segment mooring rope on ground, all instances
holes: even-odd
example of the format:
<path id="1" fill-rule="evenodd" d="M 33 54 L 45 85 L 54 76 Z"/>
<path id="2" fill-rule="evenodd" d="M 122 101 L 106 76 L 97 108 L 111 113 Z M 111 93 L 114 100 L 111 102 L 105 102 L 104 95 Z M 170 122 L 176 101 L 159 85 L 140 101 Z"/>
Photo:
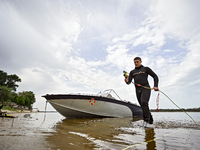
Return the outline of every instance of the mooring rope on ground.
<path id="1" fill-rule="evenodd" d="M 46 110 L 48 101 L 46 101 L 45 108 L 45 112 L 44 116 L 43 121 L 40 126 L 42 126 L 45 121 L 46 117 Z"/>

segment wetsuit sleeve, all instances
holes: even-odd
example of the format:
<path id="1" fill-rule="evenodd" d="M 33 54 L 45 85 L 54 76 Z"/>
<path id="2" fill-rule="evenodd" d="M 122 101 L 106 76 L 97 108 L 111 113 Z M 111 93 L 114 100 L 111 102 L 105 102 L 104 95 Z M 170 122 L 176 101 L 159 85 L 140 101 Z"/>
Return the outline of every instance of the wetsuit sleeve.
<path id="1" fill-rule="evenodd" d="M 132 77 L 133 79 L 132 74 L 133 74 L 132 71 L 129 73 L 129 76 L 127 84 L 130 84 L 132 81 Z"/>
<path id="2" fill-rule="evenodd" d="M 154 82 L 154 87 L 158 87 L 158 82 L 159 80 L 157 75 L 148 67 L 147 68 L 147 72 L 152 78 L 153 76 Z"/>

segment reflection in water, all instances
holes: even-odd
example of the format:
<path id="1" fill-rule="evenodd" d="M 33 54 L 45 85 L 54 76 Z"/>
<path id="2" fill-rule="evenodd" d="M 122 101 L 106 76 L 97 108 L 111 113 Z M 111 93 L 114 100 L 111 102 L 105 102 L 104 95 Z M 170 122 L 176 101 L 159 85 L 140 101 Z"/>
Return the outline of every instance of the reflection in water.
<path id="1" fill-rule="evenodd" d="M 51 149 L 56 150 L 58 149 L 63 150 L 67 149 L 72 150 L 81 149 L 110 149 L 121 150 L 127 148 L 131 150 L 136 149 L 141 150 L 150 149 L 199 149 L 200 133 L 200 113 L 193 113 L 192 115 L 198 123 L 195 124 L 184 115 L 186 114 L 178 113 L 157 113 L 153 114 L 157 120 L 154 123 L 155 128 L 142 128 L 143 121 L 138 118 L 115 118 L 93 119 L 66 119 L 57 113 L 47 113 L 45 121 L 44 120 L 44 113 L 33 113 L 31 114 L 22 114 L 17 118 L 15 119 L 13 128 L 11 125 L 13 123 L 11 118 L 0 119 L 0 141 L 1 149 Z M 156 138 L 156 141 L 152 140 Z M 146 142 L 150 140 L 152 142 Z"/>
<path id="2" fill-rule="evenodd" d="M 106 149 L 122 149 L 126 145 L 130 143 L 127 141 L 120 140 L 118 136 L 128 134 L 133 135 L 137 134 L 133 131 L 124 130 L 127 129 L 132 125 L 133 121 L 135 122 L 141 119 L 139 118 L 104 118 L 102 119 L 65 119 L 61 122 L 57 123 L 55 127 L 55 131 L 52 136 L 49 136 L 47 140 L 57 146 L 56 148 L 63 149 L 79 149 L 83 148 L 88 149 L 102 148 L 102 147 Z M 64 141 L 64 146 L 63 144 Z"/>
<path id="3" fill-rule="evenodd" d="M 155 140 L 152 139 L 155 139 L 155 135 L 154 128 L 146 128 L 145 131 L 145 142 L 148 142 L 147 144 L 146 145 L 147 149 L 150 150 L 156 150 L 156 144 Z M 147 141 L 151 141 L 149 142 Z"/>
<path id="4" fill-rule="evenodd" d="M 186 128 L 183 133 L 190 132 L 187 128 L 195 128 L 195 130 L 199 131 L 199 126 L 195 126 L 193 127 L 186 122 L 180 124 L 180 122 L 168 121 L 159 121 L 154 123 L 155 128 L 145 128 L 141 127 L 143 121 L 138 118 L 104 118 L 102 119 L 64 119 L 61 121 L 56 123 L 54 127 L 54 131 L 51 136 L 47 136 L 47 141 L 52 144 L 55 145 L 54 149 L 110 149 L 121 150 L 127 147 L 130 147 L 130 149 L 146 149 L 150 150 L 163 149 L 163 145 L 166 148 L 173 148 L 175 144 L 178 149 L 183 148 L 182 144 L 186 147 L 190 147 L 190 145 L 185 146 L 183 141 L 187 138 L 193 139 L 197 137 L 197 135 L 193 135 L 189 134 L 187 136 L 189 137 L 176 138 L 177 134 L 169 134 L 178 128 Z M 163 138 L 162 139 L 163 135 L 170 135 Z M 182 132 L 178 132 L 178 135 L 181 135 Z M 194 130 L 195 134 L 200 133 L 200 132 L 195 132 Z M 174 139 L 179 139 L 175 141 Z M 155 141 L 155 137 L 157 140 Z M 130 146 L 135 145 L 137 146 Z"/>

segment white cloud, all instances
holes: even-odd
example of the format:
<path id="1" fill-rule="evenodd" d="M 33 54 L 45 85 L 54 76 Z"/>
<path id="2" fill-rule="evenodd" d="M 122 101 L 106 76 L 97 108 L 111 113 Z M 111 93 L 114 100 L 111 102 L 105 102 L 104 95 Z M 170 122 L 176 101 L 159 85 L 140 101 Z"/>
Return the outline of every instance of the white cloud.
<path id="1" fill-rule="evenodd" d="M 199 41 L 200 37 L 198 16 L 199 12 L 199 2 L 182 1 L 163 1 L 159 0 L 145 1 L 110 1 L 106 3 L 103 1 L 58 1 L 21 1 L 17 3 L 14 1 L 0 1 L 0 7 L 1 11 L 0 18 L 0 22 L 1 26 L 0 31 L 0 68 L 11 74 L 16 73 L 23 79 L 18 90 L 33 90 L 36 94 L 38 103 L 35 105 L 43 109 L 41 105 L 44 99 L 39 96 L 48 93 L 97 92 L 109 88 L 113 88 L 120 94 L 122 98 L 136 102 L 134 91 L 134 86 L 125 84 L 122 73 L 123 69 L 129 71 L 134 68 L 133 58 L 141 55 L 144 65 L 152 68 L 160 76 L 160 88 L 177 101 L 184 99 L 183 107 L 195 107 L 198 103 L 188 103 L 188 99 L 191 94 L 196 95 L 193 102 L 196 102 L 199 95 L 199 74 L 200 54 L 199 50 L 200 46 Z M 154 108 L 156 106 L 154 100 L 149 105 Z M 168 103 L 162 107 L 172 107 Z M 153 91 L 152 100 L 156 96 Z M 173 46 L 168 40 L 173 41 Z M 192 88 L 195 87 L 195 90 L 188 90 Z M 152 86 L 151 78 L 150 82 Z"/>
<path id="2" fill-rule="evenodd" d="M 166 52 L 174 52 L 174 50 L 168 49 L 166 49 L 162 51 Z"/>
<path id="3" fill-rule="evenodd" d="M 174 1 L 160 1 L 151 5 L 150 10 L 148 14 L 148 18 L 143 22 L 142 27 L 130 33 L 125 34 L 122 38 L 117 38 L 112 41 L 117 45 L 118 43 L 125 44 L 124 46 L 131 51 L 127 45 L 133 42 L 133 47 L 135 47 L 142 44 L 147 46 L 146 50 L 138 54 L 143 58 L 149 58 L 147 62 L 151 64 L 149 65 L 159 74 L 161 82 L 160 86 L 167 91 L 167 88 L 171 89 L 171 87 L 177 89 L 176 91 L 179 91 L 179 94 L 174 93 L 172 96 L 179 100 L 185 97 L 186 101 L 184 105 L 187 103 L 187 98 L 193 93 L 198 94 L 197 89 L 191 93 L 187 92 L 187 88 L 193 88 L 190 86 L 190 82 L 194 83 L 191 85 L 198 85 L 198 77 L 199 71 L 198 71 L 200 56 L 199 57 L 200 52 L 196 50 L 199 49 L 199 41 L 197 40 L 200 34 L 198 25 L 199 20 L 197 16 L 198 9 L 195 3 L 188 4 L 188 0 L 184 3 L 179 1 L 174 6 Z M 178 41 L 177 45 L 184 50 L 185 55 L 181 56 L 182 59 L 178 58 L 180 57 L 179 53 L 176 49 L 170 50 L 162 50 L 162 46 L 167 44 L 166 38 L 170 38 L 171 40 Z M 174 52 L 169 56 L 162 55 L 161 51 L 166 52 Z M 127 51 L 121 56 L 126 56 L 128 51 Z M 184 9 L 184 13 L 179 13 L 183 11 Z M 190 16 L 196 16 L 191 18 Z M 190 107 L 193 105 L 191 103 Z M 117 54 L 113 54 L 113 56 Z"/>

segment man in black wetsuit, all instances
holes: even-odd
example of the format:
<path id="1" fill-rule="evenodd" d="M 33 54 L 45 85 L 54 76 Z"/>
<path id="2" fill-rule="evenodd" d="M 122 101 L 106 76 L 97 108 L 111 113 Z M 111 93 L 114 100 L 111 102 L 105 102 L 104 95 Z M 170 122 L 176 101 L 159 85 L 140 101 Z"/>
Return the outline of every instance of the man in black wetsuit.
<path id="1" fill-rule="evenodd" d="M 137 58 L 134 58 L 135 69 L 130 72 L 129 74 L 129 78 L 125 78 L 125 82 L 128 84 L 129 84 L 133 81 L 131 80 L 134 79 L 136 90 L 136 95 L 139 103 L 143 111 L 143 120 L 148 123 L 151 124 L 153 124 L 153 118 L 151 114 L 149 109 L 149 105 L 148 103 L 150 98 L 151 90 L 146 88 L 142 87 L 143 86 L 148 87 L 150 87 L 149 83 L 148 82 L 148 75 L 150 75 L 154 80 L 154 85 L 153 89 L 156 91 L 159 91 L 158 86 L 158 76 L 148 67 L 143 67 L 145 66 L 141 65 L 142 61 L 140 57 L 135 57 Z M 136 85 L 138 84 L 142 85 L 142 86 L 138 86 Z"/>

